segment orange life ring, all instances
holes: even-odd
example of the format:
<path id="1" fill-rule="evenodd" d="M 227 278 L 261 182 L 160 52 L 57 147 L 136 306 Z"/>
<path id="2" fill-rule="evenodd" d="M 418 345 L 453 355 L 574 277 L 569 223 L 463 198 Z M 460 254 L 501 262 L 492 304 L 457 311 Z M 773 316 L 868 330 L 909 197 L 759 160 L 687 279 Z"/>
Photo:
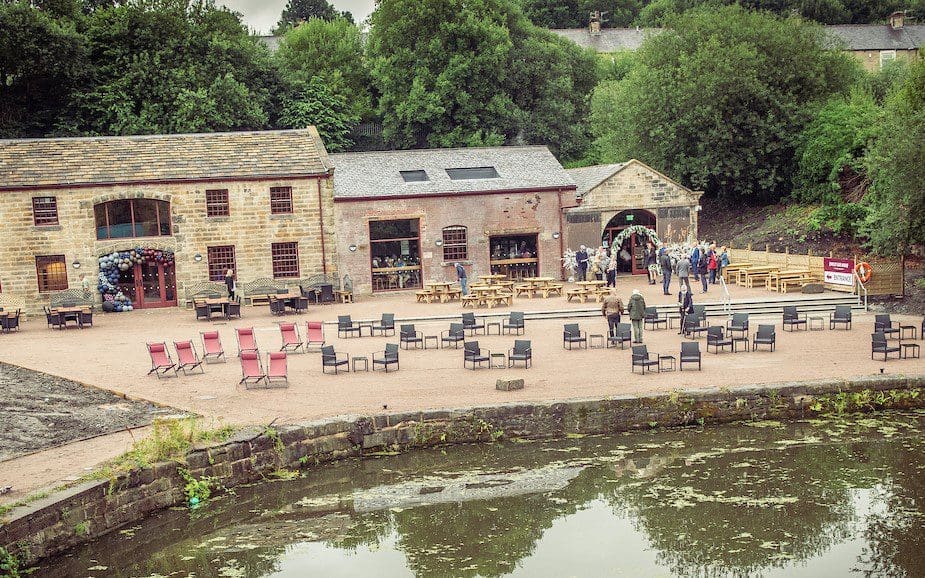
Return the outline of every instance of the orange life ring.
<path id="1" fill-rule="evenodd" d="M 870 264 L 866 262 L 861 262 L 856 265 L 855 271 L 862 283 L 867 283 L 871 279 L 872 273 L 872 268 Z"/>

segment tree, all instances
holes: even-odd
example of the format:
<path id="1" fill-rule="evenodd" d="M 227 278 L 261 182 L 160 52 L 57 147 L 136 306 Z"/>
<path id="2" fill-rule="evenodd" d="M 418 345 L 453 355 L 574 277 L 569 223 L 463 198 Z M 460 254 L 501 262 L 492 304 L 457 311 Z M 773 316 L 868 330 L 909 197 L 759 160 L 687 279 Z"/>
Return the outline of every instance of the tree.
<path id="1" fill-rule="evenodd" d="M 235 14 L 207 3 L 191 3 L 181 0 L 148 6 L 137 4 L 97 9 L 88 17 L 86 34 L 91 48 L 92 78 L 72 100 L 67 117 L 60 123 L 60 132 L 68 134 L 140 134 L 237 130 L 266 128 L 275 111 L 272 95 L 277 93 L 278 79 L 271 64 L 268 51 L 249 36 Z"/>
<path id="2" fill-rule="evenodd" d="M 370 77 L 364 61 L 360 30 L 351 22 L 343 18 L 328 20 L 313 18 L 304 24 L 287 32 L 283 38 L 274 56 L 282 74 L 288 81 L 304 84 L 314 77 L 320 77 L 332 93 L 341 95 L 358 116 L 368 116 L 371 112 L 371 100 L 369 92 Z"/>
<path id="3" fill-rule="evenodd" d="M 603 14 L 602 28 L 630 26 L 645 2 L 638 0 L 522 0 L 523 11 L 536 26 L 547 28 L 583 28 L 588 26 L 590 12 L 600 10 Z"/>
<path id="4" fill-rule="evenodd" d="M 85 38 L 78 32 L 72 20 L 55 20 L 45 12 L 21 2 L 0 3 L 0 108 L 0 137 L 32 137 L 43 136 L 52 130 L 60 110 L 68 100 L 74 87 L 87 72 L 87 47 Z"/>
<path id="5" fill-rule="evenodd" d="M 871 247 L 878 253 L 886 255 L 906 255 L 913 246 L 925 244 L 925 149 L 925 61 L 919 60 L 911 65 L 905 83 L 888 100 L 883 120 L 879 126 L 878 139 L 869 152 L 867 166 L 872 183 L 870 193 L 865 199 L 869 212 L 862 230 L 869 238 Z"/>
<path id="6" fill-rule="evenodd" d="M 281 15 L 273 34 L 280 35 L 303 22 L 307 22 L 314 18 L 326 20 L 332 20 L 339 17 L 346 19 L 352 23 L 353 19 L 351 12 L 339 12 L 326 0 L 289 0 Z"/>
<path id="7" fill-rule="evenodd" d="M 638 54 L 639 63 L 622 82 L 626 84 L 613 94 L 621 98 L 611 105 L 625 108 L 626 115 L 633 118 L 632 155 L 652 164 L 688 185 L 725 198 L 756 202 L 772 201 L 788 194 L 794 167 L 794 143 L 808 119 L 810 107 L 845 89 L 857 71 L 849 56 L 824 49 L 823 30 L 796 19 L 781 19 L 765 13 L 751 12 L 735 5 L 716 9 L 699 8 L 672 19 L 665 32 L 646 38 Z M 595 125 L 598 139 L 614 128 Z"/>
<path id="8" fill-rule="evenodd" d="M 353 143 L 349 137 L 359 119 L 343 96 L 335 93 L 329 89 L 324 80 L 314 76 L 305 83 L 301 83 L 284 99 L 280 122 L 281 126 L 287 128 L 304 128 L 315 125 L 328 151 L 337 152 L 347 150 Z"/>
<path id="9" fill-rule="evenodd" d="M 580 133 L 587 111 L 587 96 L 594 82 L 596 64 L 593 55 L 534 27 L 511 0 L 382 0 L 373 14 L 368 50 L 374 87 L 380 93 L 379 112 L 383 119 L 383 134 L 388 143 L 396 147 L 493 145 L 508 142 L 544 143 L 571 156 L 580 146 Z"/>

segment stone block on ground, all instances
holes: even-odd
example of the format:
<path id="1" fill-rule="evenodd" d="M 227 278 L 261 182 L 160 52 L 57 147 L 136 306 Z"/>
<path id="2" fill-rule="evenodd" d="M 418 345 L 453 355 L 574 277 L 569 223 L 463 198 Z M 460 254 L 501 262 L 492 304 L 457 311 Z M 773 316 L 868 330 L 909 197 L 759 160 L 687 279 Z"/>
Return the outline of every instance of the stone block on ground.
<path id="1" fill-rule="evenodd" d="M 496 383 L 496 389 L 503 391 L 509 391 L 523 389 L 524 387 L 524 378 L 510 380 L 498 379 Z"/>
<path id="2" fill-rule="evenodd" d="M 807 283 L 802 286 L 802 293 L 807 294 L 816 294 L 823 293 L 824 289 L 824 285 L 820 283 Z"/>

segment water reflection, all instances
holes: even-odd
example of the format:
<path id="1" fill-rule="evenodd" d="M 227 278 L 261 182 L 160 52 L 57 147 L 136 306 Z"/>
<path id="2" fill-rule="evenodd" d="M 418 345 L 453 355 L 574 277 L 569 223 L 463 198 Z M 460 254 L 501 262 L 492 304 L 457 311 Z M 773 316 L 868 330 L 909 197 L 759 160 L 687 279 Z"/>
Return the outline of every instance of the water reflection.
<path id="1" fill-rule="evenodd" d="M 925 576 L 925 542 L 921 531 L 925 514 L 925 447 L 921 434 L 925 413 L 905 413 L 879 417 L 779 424 L 763 423 L 698 430 L 661 431 L 555 441 L 459 447 L 342 464 L 309 473 L 304 479 L 240 488 L 196 511 L 171 510 L 46 565 L 40 576 L 303 576 L 308 574 L 330 576 L 555 576 L 648 575 L 707 576 L 843 576 L 853 572 L 873 576 Z"/>

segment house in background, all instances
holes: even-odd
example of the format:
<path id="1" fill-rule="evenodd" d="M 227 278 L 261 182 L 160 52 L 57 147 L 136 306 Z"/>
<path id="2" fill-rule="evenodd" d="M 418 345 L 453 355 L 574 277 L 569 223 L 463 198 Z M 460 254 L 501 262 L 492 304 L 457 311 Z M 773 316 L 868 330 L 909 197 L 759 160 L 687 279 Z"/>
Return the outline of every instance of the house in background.
<path id="1" fill-rule="evenodd" d="M 141 250 L 140 262 L 121 263 L 114 284 L 138 308 L 176 306 L 191 287 L 222 282 L 226 269 L 235 269 L 238 283 L 266 278 L 294 284 L 313 275 L 334 273 L 333 168 L 317 131 L 312 127 L 302 130 L 142 136 L 0 140 L 0 206 L 4 215 L 4 231 L 0 238 L 0 304 L 38 313 L 54 296 L 69 290 L 97 299 L 100 256 Z"/>
<path id="2" fill-rule="evenodd" d="M 575 198 L 575 184 L 546 146 L 505 146 L 501 147 L 390 151 L 334 154 L 330 157 L 335 166 L 334 197 L 339 272 L 350 275 L 356 292 L 380 292 L 420 288 L 427 280 L 456 281 L 455 262 L 463 263 L 470 275 L 504 273 L 515 279 L 540 275 L 558 278 L 561 274 L 562 237 L 562 204 Z"/>
<path id="3" fill-rule="evenodd" d="M 593 166 L 566 170 L 577 185 L 575 205 L 564 209 L 566 245 L 574 250 L 583 244 L 589 247 L 603 245 L 614 248 L 622 257 L 618 262 L 618 272 L 640 274 L 646 271 L 643 262 L 643 250 L 649 240 L 640 226 L 655 232 L 663 243 L 676 243 L 694 241 L 698 238 L 697 230 L 699 202 L 703 192 L 693 191 L 637 160 L 632 159 L 625 163 Z M 623 238 L 615 248 L 614 238 Z"/>

